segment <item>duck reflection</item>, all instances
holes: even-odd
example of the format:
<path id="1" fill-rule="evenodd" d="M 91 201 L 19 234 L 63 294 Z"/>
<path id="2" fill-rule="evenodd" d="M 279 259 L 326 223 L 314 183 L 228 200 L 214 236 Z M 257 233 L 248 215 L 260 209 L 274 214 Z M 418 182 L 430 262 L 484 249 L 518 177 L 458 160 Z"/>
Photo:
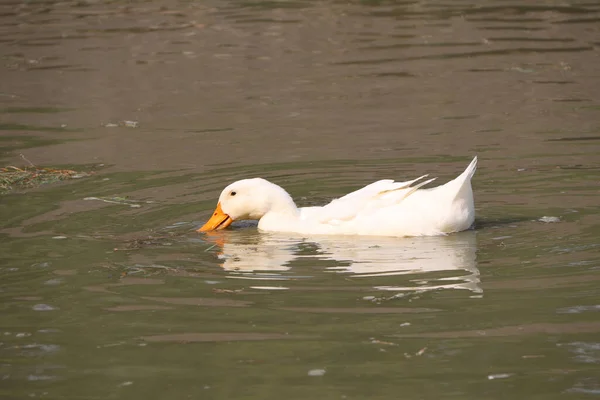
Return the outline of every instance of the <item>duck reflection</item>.
<path id="1" fill-rule="evenodd" d="M 216 251 L 221 267 L 230 272 L 232 277 L 255 279 L 286 280 L 310 277 L 297 275 L 305 270 L 302 266 L 322 265 L 325 272 L 347 274 L 354 278 L 368 278 L 415 274 L 419 274 L 418 279 L 411 280 L 418 286 L 376 286 L 377 289 L 394 291 L 415 290 L 427 290 L 447 288 L 466 289 L 476 293 L 481 292 L 479 272 L 476 266 L 476 232 L 469 231 L 442 237 L 427 237 L 399 238 L 342 236 L 304 237 L 244 230 L 211 232 L 206 237 Z M 292 270 L 292 266 L 298 266 L 298 270 Z M 435 272 L 433 279 L 427 277 Z"/>

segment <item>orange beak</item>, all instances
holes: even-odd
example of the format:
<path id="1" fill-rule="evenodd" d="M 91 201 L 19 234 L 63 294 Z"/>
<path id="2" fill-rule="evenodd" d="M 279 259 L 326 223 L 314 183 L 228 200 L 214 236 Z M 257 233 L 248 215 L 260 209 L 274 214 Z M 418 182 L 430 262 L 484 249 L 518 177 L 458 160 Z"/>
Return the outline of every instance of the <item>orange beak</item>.
<path id="1" fill-rule="evenodd" d="M 231 217 L 223 212 L 221 206 L 219 202 L 212 216 L 202 227 L 197 230 L 197 232 L 203 232 L 224 229 L 230 225 L 233 221 Z"/>

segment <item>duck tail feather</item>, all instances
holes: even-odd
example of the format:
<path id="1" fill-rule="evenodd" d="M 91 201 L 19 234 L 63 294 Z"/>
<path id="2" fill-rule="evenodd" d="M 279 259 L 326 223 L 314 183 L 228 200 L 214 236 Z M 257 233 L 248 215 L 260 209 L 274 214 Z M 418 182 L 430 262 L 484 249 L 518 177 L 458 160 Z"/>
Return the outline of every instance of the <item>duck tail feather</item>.
<path id="1" fill-rule="evenodd" d="M 477 163 L 478 159 L 476 155 L 469 165 L 461 175 L 460 177 L 466 179 L 471 179 L 476 171 L 477 167 Z"/>

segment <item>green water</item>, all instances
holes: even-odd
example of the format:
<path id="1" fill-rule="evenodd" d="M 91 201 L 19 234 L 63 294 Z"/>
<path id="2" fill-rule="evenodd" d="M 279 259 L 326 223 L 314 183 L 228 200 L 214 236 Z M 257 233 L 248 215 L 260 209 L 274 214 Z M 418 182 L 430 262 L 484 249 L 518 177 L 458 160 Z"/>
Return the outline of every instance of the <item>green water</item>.
<path id="1" fill-rule="evenodd" d="M 598 349 L 598 248 L 595 209 L 553 207 L 562 220 L 557 223 L 537 222 L 536 207 L 519 206 L 481 210 L 476 230 L 438 238 L 307 238 L 258 233 L 255 227 L 246 225 L 207 237 L 191 231 L 201 222 L 183 219 L 191 211 L 185 205 L 143 204 L 140 208 L 88 200 L 100 208 L 69 213 L 69 204 L 86 202 L 81 195 L 107 193 L 117 185 L 126 193 L 123 174 L 102 174 L 84 181 L 3 198 L 2 215 L 22 231 L 4 235 L 0 249 L 2 267 L 2 354 L 3 394 L 9 398 L 24 398 L 31 394 L 73 398 L 151 397 L 274 398 L 283 395 L 294 398 L 392 398 L 401 390 L 406 397 L 502 398 L 513 395 L 540 398 L 573 397 L 595 389 Z M 308 196 L 313 186 L 302 177 L 293 184 L 295 197 Z M 481 167 L 475 185 L 484 193 L 494 189 L 484 181 L 492 175 Z M 571 194 L 590 194 L 575 175 L 571 177 Z M 527 196 L 546 198 L 544 185 Z M 522 191 L 527 178 L 506 187 Z M 197 208 L 209 214 L 212 203 L 200 202 Z M 53 219 L 35 223 L 36 215 L 53 214 Z M 145 175 L 146 182 L 160 181 Z M 58 204 L 68 205 L 57 213 Z M 281 174 L 280 168 L 266 174 Z"/>
<path id="2" fill-rule="evenodd" d="M 520 6 L 503 2 L 442 4 L 423 2 L 184 2 L 140 1 L 125 5 L 101 1 L 72 3 L 15 1 L 0 7 L 5 32 L 0 44 L 3 78 L 0 88 L 0 156 L 2 165 L 24 165 L 20 153 L 36 165 L 72 168 L 90 176 L 0 196 L 0 398 L 13 399 L 308 399 L 588 399 L 600 396 L 600 265 L 598 73 L 598 5 L 588 3 Z M 261 176 L 286 187 L 300 206 L 317 205 L 381 178 L 411 179 L 428 172 L 442 183 L 461 173 L 475 153 L 481 161 L 473 181 L 477 215 L 475 230 L 437 238 L 305 237 L 257 232 L 256 223 L 241 223 L 226 231 L 205 235 L 194 232 L 208 218 L 223 187 L 240 178 Z"/>

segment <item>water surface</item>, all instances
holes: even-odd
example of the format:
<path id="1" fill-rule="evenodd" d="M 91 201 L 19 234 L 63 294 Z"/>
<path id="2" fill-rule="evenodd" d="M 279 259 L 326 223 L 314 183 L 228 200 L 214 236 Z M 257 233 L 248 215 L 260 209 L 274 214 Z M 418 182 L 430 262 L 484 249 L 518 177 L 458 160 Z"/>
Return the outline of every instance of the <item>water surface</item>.
<path id="1" fill-rule="evenodd" d="M 307 399 L 472 398 L 585 399 L 599 397 L 600 330 L 598 178 L 600 146 L 599 6 L 592 2 L 524 4 L 503 1 L 446 3 L 385 1 L 339 2 L 168 2 L 160 1 L 117 2 L 6 1 L 1 7 L 0 159 L 3 165 L 22 165 L 21 154 L 36 165 L 61 166 L 93 173 L 87 178 L 5 195 L 0 198 L 0 290 L 2 317 L 0 332 L 0 395 L 5 398 L 204 398 Z M 210 215 L 222 187 L 239 178 L 261 176 L 286 187 L 300 206 L 321 204 L 380 178 L 410 179 L 429 172 L 442 183 L 460 173 L 476 153 L 481 160 L 473 182 L 477 209 L 476 230 L 438 238 L 306 237 L 260 233 L 252 223 L 207 236 L 193 232 Z"/>

